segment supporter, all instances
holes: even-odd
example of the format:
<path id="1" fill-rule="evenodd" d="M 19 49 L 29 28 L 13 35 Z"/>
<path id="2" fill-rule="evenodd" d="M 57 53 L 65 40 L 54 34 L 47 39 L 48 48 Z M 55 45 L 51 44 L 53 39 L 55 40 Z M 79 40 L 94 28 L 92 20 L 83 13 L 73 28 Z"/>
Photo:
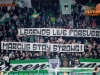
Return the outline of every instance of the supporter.
<path id="1" fill-rule="evenodd" d="M 100 44 L 98 44 L 97 49 L 99 52 L 100 50 Z"/>
<path id="2" fill-rule="evenodd" d="M 86 52 L 85 57 L 85 59 L 89 58 L 89 56 Z"/>
<path id="3" fill-rule="evenodd" d="M 93 53 L 93 58 L 96 59 L 97 59 L 97 52 L 95 50 Z"/>
<path id="4" fill-rule="evenodd" d="M 0 54 L 0 60 L 3 60 L 3 54 Z"/>
<path id="5" fill-rule="evenodd" d="M 68 24 L 67 26 L 66 24 L 66 29 L 70 29 L 70 24 Z"/>
<path id="6" fill-rule="evenodd" d="M 93 49 L 96 49 L 97 45 L 96 41 L 93 41 Z"/>
<path id="7" fill-rule="evenodd" d="M 85 58 L 85 54 L 87 53 L 84 53 L 86 52 L 82 53 L 82 57 Z"/>
<path id="8" fill-rule="evenodd" d="M 85 21 L 83 21 L 82 26 L 83 29 L 88 28 L 85 26 L 87 26 Z"/>
<path id="9" fill-rule="evenodd" d="M 44 40 L 41 36 L 39 42 L 40 43 L 44 43 Z"/>
<path id="10" fill-rule="evenodd" d="M 93 29 L 96 28 L 97 25 L 95 20 L 93 20 L 91 24 L 91 26 Z"/>
<path id="11" fill-rule="evenodd" d="M 58 37 L 58 42 L 61 43 L 63 42 L 63 40 L 61 36 L 59 39 Z"/>
<path id="12" fill-rule="evenodd" d="M 49 39 L 47 43 L 50 43 L 50 41 Z"/>
<path id="13" fill-rule="evenodd" d="M 70 28 L 73 28 L 74 26 L 73 18 L 71 18 L 69 22 Z"/>
<path id="14" fill-rule="evenodd" d="M 5 54 L 3 58 L 4 61 L 5 59 L 5 65 L 8 66 L 9 66 L 9 58 L 8 54 Z"/>
<path id="15" fill-rule="evenodd" d="M 100 57 L 100 49 L 97 54 L 98 56 L 98 60 Z"/>
<path id="16" fill-rule="evenodd" d="M 90 49 L 89 49 L 87 53 L 91 59 L 92 53 Z"/>

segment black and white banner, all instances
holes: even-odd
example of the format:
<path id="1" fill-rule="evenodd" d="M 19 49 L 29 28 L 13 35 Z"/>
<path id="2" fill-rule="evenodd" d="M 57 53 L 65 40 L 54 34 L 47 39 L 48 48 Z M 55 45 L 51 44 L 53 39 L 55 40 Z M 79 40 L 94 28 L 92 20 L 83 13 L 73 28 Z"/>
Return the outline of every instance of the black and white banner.
<path id="1" fill-rule="evenodd" d="M 84 52 L 84 44 L 55 44 L 41 43 L 30 43 L 16 42 L 1 42 L 1 49 L 8 50 L 17 50 L 30 51 L 42 51 L 55 52 Z"/>
<path id="2" fill-rule="evenodd" d="M 0 70 L 1 72 L 3 68 L 4 69 L 6 66 L 5 65 L 5 61 L 1 60 L 0 61 Z"/>
<path id="3" fill-rule="evenodd" d="M 97 30 L 93 29 L 65 29 L 51 28 L 20 28 L 22 29 L 18 29 L 18 35 L 21 36 L 30 35 L 34 35 L 47 36 L 61 36 L 74 37 L 95 37 L 100 38 L 100 30 L 96 29 Z"/>
<path id="4" fill-rule="evenodd" d="M 49 59 L 49 68 L 52 69 L 60 68 L 60 63 L 59 59 Z"/>
<path id="5" fill-rule="evenodd" d="M 10 66 L 5 66 L 5 61 L 1 60 L 0 61 L 0 71 L 9 71 L 10 67 L 11 69 L 12 67 L 13 71 L 21 71 L 19 70 L 23 71 L 26 70 L 26 71 L 30 70 L 34 71 L 35 70 L 47 70 L 49 67 L 49 63 L 44 60 L 48 60 L 46 59 L 44 59 L 42 63 L 41 61 L 41 59 L 38 63 L 37 60 L 32 61 L 34 60 L 13 60 L 17 62 L 11 63 L 10 62 Z M 12 60 L 11 59 L 11 61 L 12 61 Z M 35 62 L 34 63 L 34 61 L 35 61 Z"/>

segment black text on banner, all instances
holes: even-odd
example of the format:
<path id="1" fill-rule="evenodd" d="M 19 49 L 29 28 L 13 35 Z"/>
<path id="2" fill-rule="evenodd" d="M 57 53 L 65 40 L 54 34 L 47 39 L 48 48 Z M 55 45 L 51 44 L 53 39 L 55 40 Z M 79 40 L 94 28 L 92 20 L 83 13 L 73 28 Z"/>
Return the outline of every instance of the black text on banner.
<path id="1" fill-rule="evenodd" d="M 15 42 L 1 42 L 1 49 L 8 50 L 17 50 L 30 51 L 43 51 L 56 52 L 84 52 L 84 44 L 54 44 L 40 43 L 29 43 Z"/>
<path id="2" fill-rule="evenodd" d="M 100 30 L 88 29 L 59 29 L 55 28 L 57 29 L 53 28 L 20 28 L 22 29 L 18 29 L 18 35 L 21 36 L 30 35 L 34 35 L 47 36 L 61 36 L 74 37 L 95 37 L 100 38 Z"/>

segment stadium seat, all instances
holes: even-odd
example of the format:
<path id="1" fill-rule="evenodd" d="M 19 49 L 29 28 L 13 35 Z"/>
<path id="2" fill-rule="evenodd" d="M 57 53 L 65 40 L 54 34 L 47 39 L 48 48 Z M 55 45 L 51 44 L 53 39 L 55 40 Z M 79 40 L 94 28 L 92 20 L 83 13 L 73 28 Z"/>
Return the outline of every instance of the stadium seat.
<path id="1" fill-rule="evenodd" d="M 38 74 L 41 75 L 43 75 L 43 73 Z"/>
<path id="2" fill-rule="evenodd" d="M 59 73 L 59 75 L 63 75 L 63 73 Z"/>
<path id="3" fill-rule="evenodd" d="M 90 75 L 92 75 L 92 73 L 87 74 Z"/>
<path id="4" fill-rule="evenodd" d="M 38 75 L 38 73 L 33 74 L 36 75 Z"/>
<path id="5" fill-rule="evenodd" d="M 35 75 L 33 73 L 29 73 L 28 75 Z"/>
<path id="6" fill-rule="evenodd" d="M 30 75 L 28 73 L 24 73 L 23 75 Z"/>
<path id="7" fill-rule="evenodd" d="M 68 73 L 68 75 L 71 75 L 71 73 Z"/>
<path id="8" fill-rule="evenodd" d="M 53 73 L 49 73 L 49 75 L 55 75 Z"/>
<path id="9" fill-rule="evenodd" d="M 18 75 L 18 73 L 14 73 L 16 74 L 12 74 L 14 75 Z"/>
<path id="10" fill-rule="evenodd" d="M 19 75 L 23 75 L 23 73 L 19 73 Z"/>
<path id="11" fill-rule="evenodd" d="M 76 75 L 79 75 L 77 72 Z"/>
<path id="12" fill-rule="evenodd" d="M 14 74 L 10 74 L 8 75 L 12 75 Z"/>
<path id="13" fill-rule="evenodd" d="M 100 71 L 99 73 L 96 75 L 100 75 Z"/>
<path id="14" fill-rule="evenodd" d="M 84 75 L 88 75 L 90 74 L 84 73 Z"/>
<path id="15" fill-rule="evenodd" d="M 43 74 L 46 75 L 48 75 L 48 73 Z"/>

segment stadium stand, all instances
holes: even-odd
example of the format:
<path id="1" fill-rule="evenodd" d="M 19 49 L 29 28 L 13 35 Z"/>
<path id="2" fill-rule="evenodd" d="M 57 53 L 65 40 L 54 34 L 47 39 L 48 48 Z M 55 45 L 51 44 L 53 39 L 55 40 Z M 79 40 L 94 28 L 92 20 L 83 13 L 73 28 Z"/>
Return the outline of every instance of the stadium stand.
<path id="1" fill-rule="evenodd" d="M 10 20 L 3 24 L 0 24 L 0 41 L 11 42 L 24 42 L 41 43 L 45 43 L 68 44 L 77 43 L 84 44 L 85 46 L 85 52 L 83 53 L 66 53 L 54 52 L 56 53 L 50 52 L 33 52 L 18 50 L 19 51 L 7 50 L 1 50 L 0 55 L 0 60 L 2 60 L 7 57 L 8 60 L 22 60 L 39 59 L 43 59 L 56 58 L 60 58 L 64 57 L 68 58 L 70 57 L 79 59 L 80 58 L 91 58 L 100 59 L 100 38 L 90 38 L 80 37 L 82 38 L 75 37 L 77 38 L 69 37 L 49 37 L 37 36 L 29 35 L 21 37 L 18 36 L 18 28 L 55 28 L 72 29 L 100 29 L 100 18 L 98 15 L 97 17 L 87 16 L 83 15 L 82 8 L 83 5 L 79 3 L 79 4 L 74 5 L 73 9 L 72 7 L 72 11 L 71 15 L 62 15 L 59 8 L 59 4 L 57 3 L 48 3 L 50 4 L 42 3 L 44 4 L 38 3 L 38 4 L 34 4 L 34 9 L 28 9 L 27 7 L 21 8 L 17 6 L 16 5 L 14 9 L 13 7 L 8 10 L 8 7 L 6 6 L 1 6 L 0 9 L 0 16 L 4 13 L 6 12 L 10 14 Z M 30 19 L 30 17 L 32 14 L 34 10 L 35 8 L 37 12 L 43 12 L 35 19 Z M 54 17 L 53 19 L 51 18 Z"/>

